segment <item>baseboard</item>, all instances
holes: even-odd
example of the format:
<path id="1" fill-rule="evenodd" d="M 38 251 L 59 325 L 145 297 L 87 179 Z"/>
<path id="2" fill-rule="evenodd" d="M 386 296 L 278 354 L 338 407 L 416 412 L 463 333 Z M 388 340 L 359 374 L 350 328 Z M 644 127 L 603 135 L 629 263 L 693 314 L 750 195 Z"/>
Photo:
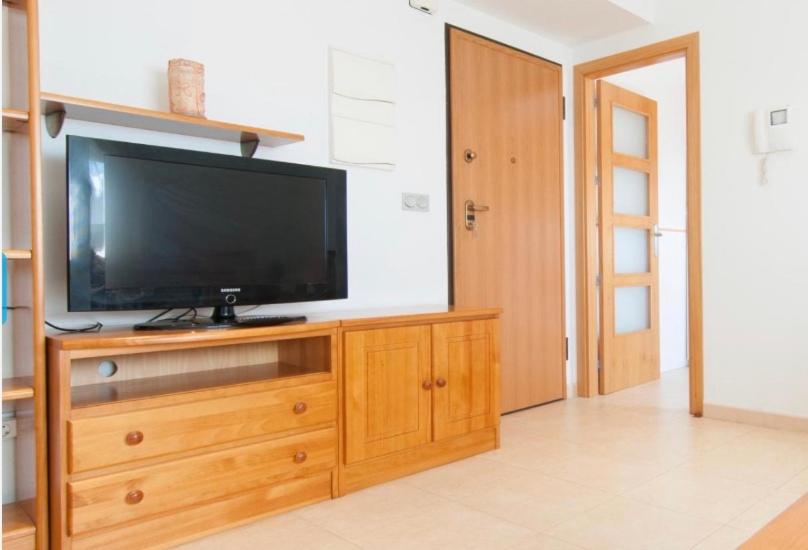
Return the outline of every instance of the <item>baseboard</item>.
<path id="1" fill-rule="evenodd" d="M 753 425 L 768 428 L 808 432 L 808 417 L 799 417 L 738 408 L 720 405 L 704 403 L 704 417 Z"/>

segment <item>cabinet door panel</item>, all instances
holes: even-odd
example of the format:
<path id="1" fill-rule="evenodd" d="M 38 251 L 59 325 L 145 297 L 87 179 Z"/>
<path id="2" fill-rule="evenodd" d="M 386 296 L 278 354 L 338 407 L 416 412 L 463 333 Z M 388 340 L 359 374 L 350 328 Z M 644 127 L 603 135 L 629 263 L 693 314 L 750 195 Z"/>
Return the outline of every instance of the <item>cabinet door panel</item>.
<path id="1" fill-rule="evenodd" d="M 433 393 L 434 419 L 434 439 L 438 440 L 467 433 L 495 425 L 497 407 L 495 399 L 496 351 L 492 321 L 472 321 L 433 325 L 433 371 L 435 386 Z"/>
<path id="2" fill-rule="evenodd" d="M 430 419 L 431 415 L 430 391 L 423 388 L 423 382 L 431 380 L 430 357 L 430 326 L 421 326 L 350 332 L 345 334 L 345 355 L 346 463 L 353 463 L 424 444 L 430 441 L 431 435 Z"/>

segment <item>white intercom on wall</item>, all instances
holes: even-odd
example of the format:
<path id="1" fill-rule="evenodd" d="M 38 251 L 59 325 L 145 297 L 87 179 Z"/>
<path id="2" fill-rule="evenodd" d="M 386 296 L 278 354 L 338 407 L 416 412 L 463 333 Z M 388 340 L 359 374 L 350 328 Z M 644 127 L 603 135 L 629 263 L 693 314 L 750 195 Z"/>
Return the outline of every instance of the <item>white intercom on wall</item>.
<path id="1" fill-rule="evenodd" d="M 763 109 L 755 112 L 754 126 L 755 152 L 761 154 L 793 150 L 795 146 L 795 113 L 792 107 L 787 106 L 773 109 Z"/>

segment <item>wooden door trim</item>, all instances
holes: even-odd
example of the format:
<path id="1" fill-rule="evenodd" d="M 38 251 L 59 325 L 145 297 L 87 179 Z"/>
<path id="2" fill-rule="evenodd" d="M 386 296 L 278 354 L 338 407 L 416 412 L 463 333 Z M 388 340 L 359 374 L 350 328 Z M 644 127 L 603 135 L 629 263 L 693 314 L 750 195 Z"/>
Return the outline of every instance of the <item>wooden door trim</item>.
<path id="1" fill-rule="evenodd" d="M 597 237 L 594 177 L 596 150 L 593 138 L 595 83 L 600 78 L 674 59 L 684 58 L 686 63 L 686 81 L 687 197 L 687 232 L 689 345 L 690 355 L 689 383 L 690 413 L 700 417 L 703 412 L 703 346 L 701 212 L 701 159 L 700 70 L 699 33 L 693 33 L 577 65 L 574 69 L 574 86 L 576 201 L 577 332 L 578 336 L 577 355 L 577 392 L 580 397 L 590 397 L 598 394 L 597 358 L 598 342 L 596 318 Z"/>

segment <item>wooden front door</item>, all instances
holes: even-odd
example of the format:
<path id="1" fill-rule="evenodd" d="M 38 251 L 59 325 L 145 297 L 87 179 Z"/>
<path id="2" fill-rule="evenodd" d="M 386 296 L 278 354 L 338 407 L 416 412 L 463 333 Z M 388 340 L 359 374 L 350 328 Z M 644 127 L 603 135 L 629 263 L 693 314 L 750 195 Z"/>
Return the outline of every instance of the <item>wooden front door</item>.
<path id="1" fill-rule="evenodd" d="M 497 356 L 494 321 L 470 321 L 434 325 L 432 333 L 433 369 L 434 384 L 433 393 L 433 421 L 434 441 L 468 433 L 495 425 L 496 397 L 496 360 Z"/>
<path id="2" fill-rule="evenodd" d="M 350 332 L 346 332 L 344 343 L 345 366 L 344 381 L 351 381 L 345 385 L 346 437 L 346 463 L 353 463 L 428 443 L 431 439 L 431 390 L 432 384 L 430 346 L 431 329 L 429 325 Z"/>
<path id="3" fill-rule="evenodd" d="M 565 394 L 565 363 L 562 132 L 563 100 L 561 66 L 454 28 L 449 33 L 449 55 L 451 156 L 453 303 L 459 306 L 503 307 L 501 347 L 502 410 L 507 412 L 563 398 Z"/>
<path id="4" fill-rule="evenodd" d="M 600 269 L 601 277 L 600 300 L 600 354 L 602 366 L 599 372 L 599 391 L 605 394 L 657 379 L 660 375 L 659 354 L 658 268 L 657 253 L 658 192 L 657 185 L 657 105 L 653 100 L 603 81 L 598 81 L 598 170 L 600 185 L 599 204 Z"/>

